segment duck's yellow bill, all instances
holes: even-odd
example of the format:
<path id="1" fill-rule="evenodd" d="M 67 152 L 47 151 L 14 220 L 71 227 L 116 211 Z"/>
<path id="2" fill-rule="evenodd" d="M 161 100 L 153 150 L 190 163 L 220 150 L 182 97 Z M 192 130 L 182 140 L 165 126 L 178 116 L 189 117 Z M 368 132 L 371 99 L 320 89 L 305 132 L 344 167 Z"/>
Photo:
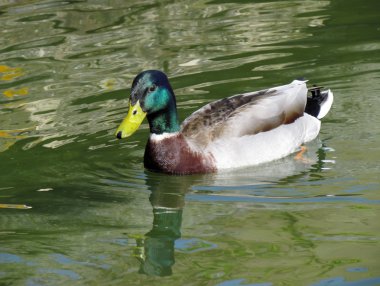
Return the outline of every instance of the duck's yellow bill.
<path id="1" fill-rule="evenodd" d="M 145 113 L 141 108 L 138 100 L 134 106 L 133 107 L 130 103 L 129 106 L 129 110 L 127 115 L 118 128 L 115 133 L 116 137 L 120 139 L 125 138 L 130 136 L 138 129 L 146 115 L 146 111 Z"/>

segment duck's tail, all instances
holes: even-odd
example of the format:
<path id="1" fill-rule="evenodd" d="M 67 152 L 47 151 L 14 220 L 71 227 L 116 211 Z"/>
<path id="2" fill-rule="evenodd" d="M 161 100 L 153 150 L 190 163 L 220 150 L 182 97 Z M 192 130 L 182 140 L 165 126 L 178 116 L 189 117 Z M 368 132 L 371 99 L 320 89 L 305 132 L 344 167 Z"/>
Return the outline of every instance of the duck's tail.
<path id="1" fill-rule="evenodd" d="M 307 97 L 307 103 L 305 108 L 305 112 L 319 119 L 323 118 L 329 111 L 332 105 L 333 101 L 333 94 L 330 89 L 326 90 L 320 90 L 323 88 L 321 87 L 314 86 L 308 90 L 311 92 L 311 97 Z"/>

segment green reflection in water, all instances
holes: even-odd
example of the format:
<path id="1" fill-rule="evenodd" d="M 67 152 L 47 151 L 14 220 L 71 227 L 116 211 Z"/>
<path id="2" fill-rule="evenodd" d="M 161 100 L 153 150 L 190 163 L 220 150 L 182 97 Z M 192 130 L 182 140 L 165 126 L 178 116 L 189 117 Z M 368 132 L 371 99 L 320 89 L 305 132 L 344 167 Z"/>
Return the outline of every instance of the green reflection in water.
<path id="1" fill-rule="evenodd" d="M 180 238 L 181 234 L 180 231 L 182 219 L 182 208 L 184 204 L 184 193 L 162 193 L 158 190 L 151 192 L 150 201 L 153 207 L 153 228 L 145 235 L 144 244 L 144 258 L 142 258 L 140 272 L 150 275 L 166 276 L 172 274 L 172 267 L 175 262 L 175 251 L 174 247 L 176 239 Z"/>

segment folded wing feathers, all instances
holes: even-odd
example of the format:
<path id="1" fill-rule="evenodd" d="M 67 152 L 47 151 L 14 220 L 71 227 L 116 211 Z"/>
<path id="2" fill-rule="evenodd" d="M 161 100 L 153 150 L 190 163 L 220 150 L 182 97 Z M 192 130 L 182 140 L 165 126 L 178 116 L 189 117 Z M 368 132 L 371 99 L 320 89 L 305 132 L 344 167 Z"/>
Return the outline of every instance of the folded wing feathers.
<path id="1" fill-rule="evenodd" d="M 208 104 L 191 115 L 182 123 L 181 130 L 185 137 L 195 143 L 200 147 L 206 147 L 208 143 L 217 138 L 225 136 L 234 137 L 254 134 L 270 130 L 277 127 L 282 124 L 286 124 L 294 122 L 298 117 L 302 116 L 306 105 L 307 90 L 305 82 L 296 80 L 290 84 L 260 91 L 237 95 L 219 100 Z"/>

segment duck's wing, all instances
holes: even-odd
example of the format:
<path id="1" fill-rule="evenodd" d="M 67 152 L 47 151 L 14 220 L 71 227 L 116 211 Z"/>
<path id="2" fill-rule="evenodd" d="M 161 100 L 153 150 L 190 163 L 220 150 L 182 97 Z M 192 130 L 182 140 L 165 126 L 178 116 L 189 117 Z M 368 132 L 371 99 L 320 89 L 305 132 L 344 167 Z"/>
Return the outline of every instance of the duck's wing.
<path id="1" fill-rule="evenodd" d="M 289 84 L 255 92 L 240 94 L 209 103 L 189 116 L 181 125 L 181 132 L 186 138 L 201 148 L 205 147 L 211 142 L 219 138 L 228 137 L 239 137 L 247 135 L 252 135 L 273 129 L 283 124 L 288 124 L 293 122 L 298 118 L 303 116 L 307 99 L 307 89 L 305 81 L 295 80 Z"/>

